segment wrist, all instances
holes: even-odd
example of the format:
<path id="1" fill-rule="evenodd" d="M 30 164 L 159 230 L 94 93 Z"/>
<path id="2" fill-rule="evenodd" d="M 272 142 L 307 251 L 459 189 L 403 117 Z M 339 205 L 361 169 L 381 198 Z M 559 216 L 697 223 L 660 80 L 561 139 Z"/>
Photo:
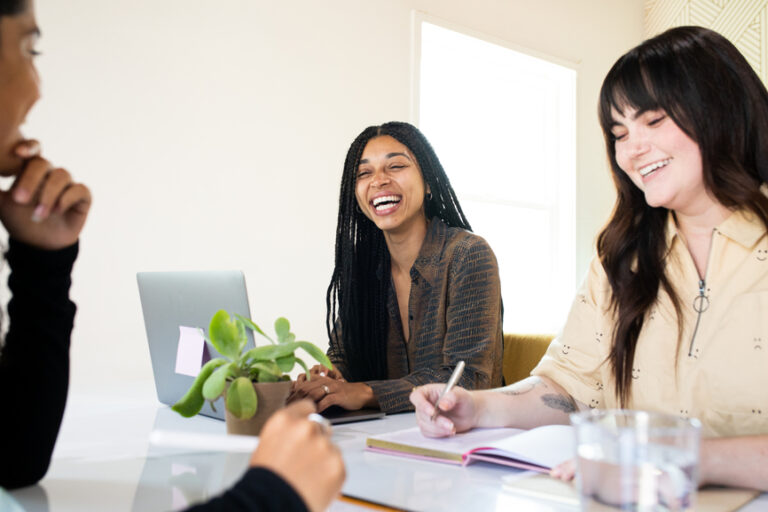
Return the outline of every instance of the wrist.
<path id="1" fill-rule="evenodd" d="M 702 439 L 701 441 L 699 455 L 699 466 L 698 483 L 699 487 L 706 485 L 711 481 L 713 462 L 712 439 Z"/>

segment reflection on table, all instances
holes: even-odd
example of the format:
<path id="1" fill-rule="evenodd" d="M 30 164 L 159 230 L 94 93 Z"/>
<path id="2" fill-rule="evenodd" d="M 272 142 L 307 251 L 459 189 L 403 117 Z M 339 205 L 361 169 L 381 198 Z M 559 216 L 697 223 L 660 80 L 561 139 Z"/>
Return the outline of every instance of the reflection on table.
<path id="1" fill-rule="evenodd" d="M 249 457 L 248 453 L 221 453 L 204 447 L 174 448 L 150 445 L 148 439 L 153 430 L 179 431 L 214 434 L 225 434 L 225 425 L 221 421 L 200 416 L 189 419 L 182 418 L 148 394 L 128 392 L 73 396 L 69 403 L 51 467 L 45 479 L 37 486 L 12 492 L 10 496 L 28 512 L 141 511 L 179 510 L 193 503 L 208 499 L 234 483 L 246 469 Z M 415 424 L 413 414 L 400 414 L 377 420 L 341 425 L 334 428 L 333 439 L 341 448 L 347 467 L 347 480 L 342 491 L 347 495 L 408 510 L 441 511 L 483 510 L 574 511 L 574 506 L 527 498 L 504 491 L 502 478 L 518 470 L 484 463 L 463 467 L 365 452 L 365 440 L 368 436 L 410 427 Z M 748 512 L 768 509 L 768 498 L 765 494 L 742 510 Z M 337 510 L 345 509 L 344 504 L 335 504 Z"/>

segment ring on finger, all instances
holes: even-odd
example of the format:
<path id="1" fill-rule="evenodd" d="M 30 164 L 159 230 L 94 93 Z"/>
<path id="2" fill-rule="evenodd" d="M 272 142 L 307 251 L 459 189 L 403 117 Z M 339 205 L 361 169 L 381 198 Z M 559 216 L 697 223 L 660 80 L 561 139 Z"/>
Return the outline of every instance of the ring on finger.
<path id="1" fill-rule="evenodd" d="M 324 392 L 325 396 L 326 395 L 330 394 L 330 390 L 328 386 L 327 385 L 323 385 L 322 388 Z"/>

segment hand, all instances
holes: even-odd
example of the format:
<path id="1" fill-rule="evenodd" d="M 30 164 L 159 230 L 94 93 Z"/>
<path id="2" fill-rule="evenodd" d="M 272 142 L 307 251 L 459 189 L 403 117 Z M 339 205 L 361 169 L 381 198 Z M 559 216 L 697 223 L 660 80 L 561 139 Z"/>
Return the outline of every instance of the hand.
<path id="1" fill-rule="evenodd" d="M 356 410 L 366 407 L 378 407 L 372 388 L 366 384 L 361 382 L 353 383 L 328 377 L 317 376 L 307 381 L 295 383 L 289 401 L 305 398 L 309 398 L 317 403 L 318 410 L 322 411 L 333 405 L 339 406 L 348 410 Z"/>
<path id="2" fill-rule="evenodd" d="M 440 400 L 439 409 L 439 414 L 433 422 L 431 418 L 435 410 L 434 405 L 444 388 L 445 384 L 428 384 L 415 388 L 409 397 L 415 407 L 416 419 L 422 434 L 428 437 L 444 437 L 451 436 L 458 432 L 469 430 L 477 425 L 478 405 L 475 395 L 460 387 L 455 387 Z"/>
<path id="3" fill-rule="evenodd" d="M 265 467 L 273 471 L 290 484 L 302 498 L 311 512 L 324 512 L 339 493 L 345 477 L 344 463 L 339 450 L 317 424 L 306 417 L 316 409 L 310 401 L 302 401 L 291 405 L 275 413 L 263 427 L 258 447 L 251 456 L 250 465 Z"/>
<path id="4" fill-rule="evenodd" d="M 551 477 L 559 479 L 565 481 L 569 481 L 573 479 L 575 475 L 576 467 L 576 463 L 575 459 L 570 459 L 556 466 L 551 469 L 549 474 Z"/>
<path id="5" fill-rule="evenodd" d="M 328 377 L 336 380 L 345 381 L 344 377 L 339 371 L 334 368 L 330 370 L 322 365 L 316 365 L 309 369 L 310 380 L 316 377 Z M 307 381 L 307 376 L 305 373 L 301 373 L 296 379 L 295 383 L 301 383 Z M 293 386 L 295 389 L 295 384 Z"/>
<path id="6" fill-rule="evenodd" d="M 40 147 L 37 141 L 27 140 L 18 144 L 14 151 L 22 160 L 22 164 L 9 191 L 0 191 L 0 221 L 4 225 L 10 236 L 20 241 L 45 249 L 53 250 L 66 247 L 76 242 L 84 224 L 91 204 L 91 193 L 85 185 L 74 183 L 69 173 L 62 168 L 55 168 L 46 160 L 40 156 Z"/>

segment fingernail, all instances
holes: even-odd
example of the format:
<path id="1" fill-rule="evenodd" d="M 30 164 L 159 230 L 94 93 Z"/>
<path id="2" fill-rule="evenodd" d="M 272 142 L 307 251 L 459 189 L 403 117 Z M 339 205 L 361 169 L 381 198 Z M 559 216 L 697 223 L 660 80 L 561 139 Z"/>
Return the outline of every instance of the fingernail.
<path id="1" fill-rule="evenodd" d="M 34 222 L 39 222 L 43 220 L 43 218 L 45 211 L 45 206 L 41 205 L 38 205 L 35 209 L 31 218 Z"/>
<path id="2" fill-rule="evenodd" d="M 550 474 L 551 477 L 555 478 L 559 478 L 561 475 L 561 469 L 558 467 L 554 467 L 556 468 L 551 469 Z"/>
<path id="3" fill-rule="evenodd" d="M 13 196 L 15 200 L 16 201 L 20 203 L 25 203 L 29 198 L 29 193 L 26 189 L 22 188 L 18 188 L 14 191 Z"/>

